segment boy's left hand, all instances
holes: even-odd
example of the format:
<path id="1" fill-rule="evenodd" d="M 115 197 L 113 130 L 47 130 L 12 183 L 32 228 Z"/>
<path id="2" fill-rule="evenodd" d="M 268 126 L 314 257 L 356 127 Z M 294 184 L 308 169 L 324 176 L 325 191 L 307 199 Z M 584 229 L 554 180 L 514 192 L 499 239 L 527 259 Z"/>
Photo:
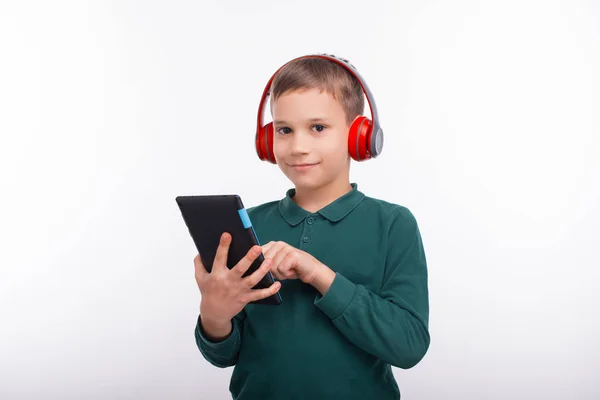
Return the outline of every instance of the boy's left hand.
<path id="1" fill-rule="evenodd" d="M 265 258 L 269 258 L 273 260 L 271 267 L 271 272 L 278 280 L 287 279 L 299 279 L 303 282 L 309 284 L 313 284 L 324 264 L 323 264 L 310 254 L 294 247 L 282 241 L 271 241 L 261 247 Z"/>

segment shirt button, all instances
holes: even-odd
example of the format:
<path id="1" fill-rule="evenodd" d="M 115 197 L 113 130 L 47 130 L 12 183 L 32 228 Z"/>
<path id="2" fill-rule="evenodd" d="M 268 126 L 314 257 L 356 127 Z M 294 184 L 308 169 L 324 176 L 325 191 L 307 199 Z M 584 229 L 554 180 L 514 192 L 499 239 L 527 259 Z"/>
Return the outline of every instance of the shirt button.
<path id="1" fill-rule="evenodd" d="M 306 243 L 310 242 L 310 237 L 304 236 L 306 237 L 302 237 L 304 238 L 302 239 L 304 243 Z"/>
<path id="2" fill-rule="evenodd" d="M 310 218 L 307 218 L 307 223 L 309 224 L 313 224 L 314 220 L 312 217 L 308 217 Z"/>

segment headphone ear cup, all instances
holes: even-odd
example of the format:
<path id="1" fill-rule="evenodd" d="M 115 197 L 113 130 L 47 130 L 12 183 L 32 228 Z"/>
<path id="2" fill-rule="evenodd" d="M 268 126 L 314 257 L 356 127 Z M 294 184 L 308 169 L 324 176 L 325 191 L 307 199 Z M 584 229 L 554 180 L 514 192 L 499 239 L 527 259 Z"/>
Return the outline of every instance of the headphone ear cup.
<path id="1" fill-rule="evenodd" d="M 255 139 L 255 144 L 258 157 L 262 160 L 270 162 L 276 165 L 273 149 L 273 123 L 271 122 L 266 125 L 258 130 Z"/>
<path id="2" fill-rule="evenodd" d="M 348 143 L 348 149 L 351 156 L 355 161 L 364 161 L 372 158 L 370 150 L 370 144 L 373 125 L 371 120 L 364 116 L 359 116 L 354 121 L 349 130 Z"/>

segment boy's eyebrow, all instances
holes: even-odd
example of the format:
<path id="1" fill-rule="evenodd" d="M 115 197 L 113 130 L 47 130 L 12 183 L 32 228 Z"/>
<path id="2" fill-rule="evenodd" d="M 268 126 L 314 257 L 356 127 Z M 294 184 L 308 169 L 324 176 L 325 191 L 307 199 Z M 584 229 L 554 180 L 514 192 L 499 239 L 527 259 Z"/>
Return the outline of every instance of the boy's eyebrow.
<path id="1" fill-rule="evenodd" d="M 311 118 L 306 121 L 313 122 L 325 122 L 328 120 L 325 118 L 321 117 L 317 117 L 315 118 Z M 285 121 L 281 120 L 274 120 L 273 123 L 276 124 L 289 124 Z"/>

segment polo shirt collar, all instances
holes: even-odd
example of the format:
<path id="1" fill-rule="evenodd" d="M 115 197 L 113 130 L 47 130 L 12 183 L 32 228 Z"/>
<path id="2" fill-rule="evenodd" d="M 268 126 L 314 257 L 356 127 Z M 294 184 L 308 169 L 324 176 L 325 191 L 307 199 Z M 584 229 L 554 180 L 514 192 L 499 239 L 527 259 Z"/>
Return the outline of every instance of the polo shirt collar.
<path id="1" fill-rule="evenodd" d="M 356 183 L 351 183 L 352 190 L 343 195 L 318 211 L 318 213 L 332 222 L 336 222 L 342 219 L 352 211 L 363 199 L 365 195 L 359 191 Z M 296 204 L 292 198 L 295 194 L 295 188 L 287 190 L 285 197 L 279 203 L 279 209 L 282 216 L 290 225 L 294 226 L 300 223 L 311 213 Z"/>

